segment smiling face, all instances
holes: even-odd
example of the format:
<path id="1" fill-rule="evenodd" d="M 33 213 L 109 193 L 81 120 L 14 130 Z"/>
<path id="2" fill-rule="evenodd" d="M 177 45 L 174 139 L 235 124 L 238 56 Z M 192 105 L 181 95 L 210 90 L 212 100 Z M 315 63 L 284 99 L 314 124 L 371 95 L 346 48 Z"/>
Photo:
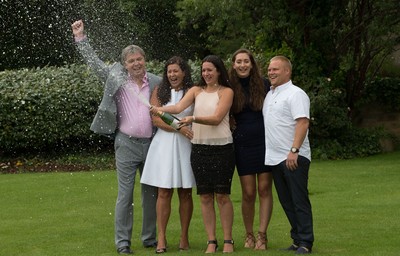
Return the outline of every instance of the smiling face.
<path id="1" fill-rule="evenodd" d="M 275 87 L 287 83 L 290 79 L 291 74 L 291 70 L 289 64 L 286 62 L 282 60 L 278 59 L 272 59 L 269 65 L 268 70 L 268 77 L 272 86 Z"/>
<path id="2" fill-rule="evenodd" d="M 177 90 L 181 88 L 183 85 L 183 81 L 185 74 L 182 70 L 178 64 L 169 64 L 167 68 L 167 74 L 168 80 L 172 88 Z"/>
<path id="3" fill-rule="evenodd" d="M 124 65 L 125 68 L 132 77 L 139 79 L 143 78 L 143 77 L 145 73 L 145 57 L 141 54 L 138 52 L 134 53 L 132 53 L 127 55 L 125 60 Z"/>
<path id="4" fill-rule="evenodd" d="M 251 60 L 250 61 L 250 56 L 246 53 L 238 53 L 235 58 L 235 60 L 232 67 L 234 68 L 236 72 L 238 77 L 243 78 L 244 78 L 248 77 L 253 66 Z"/>
<path id="5" fill-rule="evenodd" d="M 218 83 L 219 73 L 213 63 L 209 62 L 203 62 L 202 67 L 202 76 L 207 85 L 217 85 Z"/>

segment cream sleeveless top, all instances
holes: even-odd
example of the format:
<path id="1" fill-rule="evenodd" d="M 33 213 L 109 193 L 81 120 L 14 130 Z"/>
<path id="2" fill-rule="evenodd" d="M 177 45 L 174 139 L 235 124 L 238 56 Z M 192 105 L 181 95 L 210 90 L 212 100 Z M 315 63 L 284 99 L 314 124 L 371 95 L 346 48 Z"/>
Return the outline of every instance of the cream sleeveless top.
<path id="1" fill-rule="evenodd" d="M 210 125 L 206 125 L 195 123 L 192 124 L 192 129 L 194 134 L 192 141 L 193 144 L 216 145 L 225 145 L 233 142 L 232 135 L 230 128 L 229 121 L 229 112 L 226 115 L 218 126 Z M 214 114 L 219 102 L 218 91 L 210 93 L 206 92 L 203 89 L 197 96 L 195 100 L 194 112 L 194 116 L 210 116 Z"/>

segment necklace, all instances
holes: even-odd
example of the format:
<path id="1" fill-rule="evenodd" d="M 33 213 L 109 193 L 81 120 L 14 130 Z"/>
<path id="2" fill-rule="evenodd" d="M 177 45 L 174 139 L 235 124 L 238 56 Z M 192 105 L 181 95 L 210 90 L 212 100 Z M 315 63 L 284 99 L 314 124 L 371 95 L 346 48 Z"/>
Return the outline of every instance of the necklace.
<path id="1" fill-rule="evenodd" d="M 204 90 L 207 92 L 211 93 L 215 92 L 219 90 L 220 86 L 219 84 L 215 84 L 213 85 L 207 85 Z"/>

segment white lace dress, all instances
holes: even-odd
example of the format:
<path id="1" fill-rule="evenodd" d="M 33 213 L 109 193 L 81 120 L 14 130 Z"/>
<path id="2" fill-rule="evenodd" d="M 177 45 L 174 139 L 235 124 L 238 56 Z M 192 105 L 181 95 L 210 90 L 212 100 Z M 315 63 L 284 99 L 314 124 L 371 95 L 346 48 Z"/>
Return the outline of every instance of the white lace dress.
<path id="1" fill-rule="evenodd" d="M 140 182 L 149 185 L 164 188 L 191 188 L 195 186 L 195 181 L 190 162 L 191 146 L 190 140 L 178 132 L 168 132 L 161 129 L 158 129 L 151 143 L 147 156 Z M 171 101 L 165 105 L 175 105 L 182 97 L 183 91 L 176 91 L 172 88 L 171 93 Z M 191 115 L 193 114 L 193 104 L 176 116 L 179 118 Z"/>

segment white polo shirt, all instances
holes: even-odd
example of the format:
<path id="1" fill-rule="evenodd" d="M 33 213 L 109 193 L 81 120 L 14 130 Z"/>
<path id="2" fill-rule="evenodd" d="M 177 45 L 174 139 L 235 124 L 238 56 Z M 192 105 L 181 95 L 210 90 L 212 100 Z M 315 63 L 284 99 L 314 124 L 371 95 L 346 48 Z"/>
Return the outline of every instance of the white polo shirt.
<path id="1" fill-rule="evenodd" d="M 310 119 L 310 101 L 308 95 L 300 88 L 292 84 L 292 80 L 286 83 L 270 90 L 267 95 L 264 102 L 263 110 L 265 133 L 266 150 L 265 163 L 267 165 L 276 165 L 287 159 L 287 157 L 293 144 L 296 123 L 296 119 L 304 117 Z M 302 146 L 301 144 L 299 155 L 306 157 L 311 161 L 311 152 L 308 137 L 308 130 Z"/>

